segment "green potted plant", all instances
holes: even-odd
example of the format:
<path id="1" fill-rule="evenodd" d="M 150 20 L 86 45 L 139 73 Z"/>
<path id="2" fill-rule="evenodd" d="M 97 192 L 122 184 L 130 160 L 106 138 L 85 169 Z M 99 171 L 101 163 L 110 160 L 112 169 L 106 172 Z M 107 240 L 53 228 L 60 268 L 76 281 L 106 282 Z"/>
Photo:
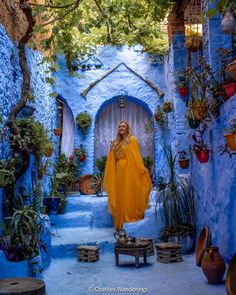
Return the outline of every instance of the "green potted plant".
<path id="1" fill-rule="evenodd" d="M 165 102 L 164 102 L 162 106 L 162 110 L 164 113 L 168 113 L 172 111 L 173 111 L 173 104 L 171 102 L 167 101 Z"/>
<path id="2" fill-rule="evenodd" d="M 176 83 L 179 91 L 180 96 L 186 96 L 187 92 L 187 70 L 184 68 L 182 68 L 177 72 L 178 82 Z"/>
<path id="3" fill-rule="evenodd" d="M 81 131 L 85 134 L 87 133 L 88 128 L 90 125 L 92 121 L 92 118 L 89 113 L 85 112 L 81 112 L 77 114 L 76 121 L 77 125 Z"/>
<path id="4" fill-rule="evenodd" d="M 200 163 L 204 163 L 208 162 L 209 158 L 209 150 L 208 145 L 204 142 L 204 138 L 203 136 L 206 129 L 206 127 L 204 127 L 200 130 L 199 131 L 199 136 L 197 137 L 195 133 L 192 136 L 193 142 L 194 142 L 191 148 L 191 150 L 195 153 L 197 158 Z"/>
<path id="5" fill-rule="evenodd" d="M 178 177 L 175 172 L 175 168 L 176 156 L 174 156 L 170 147 L 166 145 L 163 145 L 164 151 L 166 156 L 169 169 L 169 179 L 165 189 L 159 191 L 159 196 L 158 200 L 160 204 L 161 208 L 161 214 L 163 221 L 163 227 L 161 231 L 160 237 L 162 241 L 167 242 L 176 242 L 182 244 L 182 251 L 185 255 L 192 250 L 193 246 L 195 230 L 195 196 L 194 189 L 191 183 L 189 178 Z"/>
<path id="6" fill-rule="evenodd" d="M 187 156 L 187 152 L 184 150 L 183 150 L 178 153 L 179 155 L 179 161 L 178 159 L 179 164 L 182 169 L 187 169 L 189 166 L 189 159 L 187 159 L 186 154 Z"/>
<path id="7" fill-rule="evenodd" d="M 166 120 L 165 119 L 165 115 L 160 106 L 159 105 L 156 109 L 154 117 L 155 117 L 156 122 L 158 122 L 161 126 L 165 124 Z"/>
<path id="8" fill-rule="evenodd" d="M 45 246 L 41 239 L 44 227 L 44 223 L 38 212 L 34 211 L 29 207 L 25 206 L 21 209 L 15 209 L 15 210 L 12 216 L 5 219 L 5 225 L 8 229 L 7 238 L 3 248 L 3 251 L 9 261 L 19 261 L 27 259 L 31 259 L 39 254 L 41 248 L 46 251 Z"/>
<path id="9" fill-rule="evenodd" d="M 230 149 L 232 151 L 236 151 L 236 117 L 234 117 L 230 119 L 228 123 L 229 124 L 229 128 L 226 130 L 226 134 L 224 134 L 225 140 L 226 138 L 227 145 Z"/>

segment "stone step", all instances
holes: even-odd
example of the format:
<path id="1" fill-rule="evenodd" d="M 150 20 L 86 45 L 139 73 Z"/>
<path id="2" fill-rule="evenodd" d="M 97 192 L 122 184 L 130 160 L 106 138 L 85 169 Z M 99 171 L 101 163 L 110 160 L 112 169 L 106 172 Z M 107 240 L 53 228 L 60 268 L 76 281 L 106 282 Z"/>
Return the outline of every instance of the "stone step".
<path id="1" fill-rule="evenodd" d="M 86 227 L 90 227 L 90 229 L 93 225 L 93 218 L 94 218 L 93 214 L 89 211 L 85 212 L 87 211 L 80 212 L 82 211 L 75 211 L 73 212 L 68 212 L 63 214 L 55 215 L 50 215 L 51 222 L 56 226 L 59 228 L 64 228 L 79 227 L 79 226 Z"/>
<path id="2" fill-rule="evenodd" d="M 114 245 L 115 241 L 114 236 L 114 228 L 92 228 L 84 227 L 62 228 L 56 228 L 58 229 L 52 227 L 52 232 L 54 236 L 52 240 L 52 257 L 62 258 L 69 257 L 77 257 L 77 248 L 81 245 L 95 245 L 99 247 L 101 253 L 107 253 L 113 252 Z"/>

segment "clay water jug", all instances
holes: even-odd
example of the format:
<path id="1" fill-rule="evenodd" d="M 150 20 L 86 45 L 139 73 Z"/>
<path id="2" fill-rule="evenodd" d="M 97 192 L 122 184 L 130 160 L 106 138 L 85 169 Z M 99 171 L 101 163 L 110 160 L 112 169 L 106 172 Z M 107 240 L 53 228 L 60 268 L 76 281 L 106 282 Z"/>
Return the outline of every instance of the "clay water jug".
<path id="1" fill-rule="evenodd" d="M 213 247 L 206 248 L 204 254 L 202 261 L 202 269 L 209 283 L 213 284 L 217 284 L 222 283 L 222 282 L 226 267 L 224 260 L 220 253 L 218 249 L 218 247 L 212 246 Z"/>

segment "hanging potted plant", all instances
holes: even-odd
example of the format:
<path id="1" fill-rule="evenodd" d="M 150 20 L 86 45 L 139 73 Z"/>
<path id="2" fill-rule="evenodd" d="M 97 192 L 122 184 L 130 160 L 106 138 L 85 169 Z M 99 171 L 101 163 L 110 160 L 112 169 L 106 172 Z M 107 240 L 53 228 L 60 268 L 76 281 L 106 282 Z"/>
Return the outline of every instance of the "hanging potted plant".
<path id="1" fill-rule="evenodd" d="M 189 166 L 189 159 L 186 158 L 187 152 L 183 150 L 178 153 L 179 155 L 179 161 L 178 161 L 181 168 L 183 169 L 187 169 Z"/>
<path id="2" fill-rule="evenodd" d="M 177 74 L 178 78 L 178 82 L 176 83 L 179 91 L 180 96 L 186 96 L 187 92 L 187 70 L 184 68 L 182 68 Z"/>
<path id="3" fill-rule="evenodd" d="M 192 136 L 192 140 L 193 138 L 194 143 L 191 149 L 196 155 L 197 158 L 200 163 L 207 163 L 209 159 L 209 150 L 208 145 L 204 143 L 203 135 L 205 131 L 206 127 L 203 128 L 203 129 L 199 131 L 200 133 L 200 137 L 197 138 L 195 132 Z"/>
<path id="4" fill-rule="evenodd" d="M 59 128 L 55 128 L 54 131 L 55 136 L 61 136 L 62 132 L 63 129 Z"/>
<path id="5" fill-rule="evenodd" d="M 156 109 L 154 117 L 155 117 L 156 122 L 158 122 L 161 126 L 164 125 L 166 120 L 165 119 L 165 115 L 163 111 L 159 105 Z"/>
<path id="6" fill-rule="evenodd" d="M 232 151 L 236 151 L 236 118 L 231 118 L 229 121 L 229 127 L 226 132 L 228 133 L 224 134 L 225 140 L 226 138 L 227 145 Z"/>
<path id="7" fill-rule="evenodd" d="M 202 37 L 200 33 L 199 32 L 191 31 L 191 29 L 186 37 L 185 43 L 185 47 L 191 52 L 194 52 L 199 51 L 202 46 Z"/>
<path id="8" fill-rule="evenodd" d="M 193 115 L 196 121 L 202 121 L 206 118 L 207 114 L 207 103 L 205 98 L 201 99 L 197 99 L 195 98 L 191 101 L 190 106 L 191 110 L 192 108 Z"/>
<path id="9" fill-rule="evenodd" d="M 79 112 L 76 118 L 76 122 L 79 129 L 85 134 L 87 133 L 88 128 L 90 125 L 92 121 L 92 119 L 90 115 L 86 112 L 81 112 L 80 114 Z"/>
<path id="10" fill-rule="evenodd" d="M 173 104 L 171 102 L 165 101 L 167 102 L 164 102 L 162 106 L 162 110 L 164 113 L 168 113 L 172 111 L 173 111 Z"/>
<path id="11" fill-rule="evenodd" d="M 74 149 L 74 153 L 75 157 L 79 160 L 78 161 L 82 163 L 83 162 L 86 160 L 86 153 L 84 148 L 76 148 Z"/>
<path id="12" fill-rule="evenodd" d="M 54 144 L 53 143 L 50 143 L 46 144 L 44 151 L 44 155 L 49 158 L 50 157 L 53 155 L 54 149 Z"/>

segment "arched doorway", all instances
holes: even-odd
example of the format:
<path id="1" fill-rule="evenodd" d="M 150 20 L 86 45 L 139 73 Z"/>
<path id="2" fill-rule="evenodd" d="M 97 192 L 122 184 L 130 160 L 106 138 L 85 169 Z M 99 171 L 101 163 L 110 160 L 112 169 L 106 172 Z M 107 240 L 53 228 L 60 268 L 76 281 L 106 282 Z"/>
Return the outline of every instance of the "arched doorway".
<path id="1" fill-rule="evenodd" d="M 120 108 L 117 100 L 116 100 L 103 106 L 102 107 L 96 119 L 95 126 L 95 145 L 94 158 L 95 160 L 107 155 L 110 146 L 109 142 L 116 137 L 116 133 L 117 125 L 120 120 L 124 120 L 128 121 L 131 127 L 133 133 L 138 139 L 142 156 L 145 157 L 150 156 L 154 161 L 154 137 L 153 130 L 148 129 L 147 127 L 152 115 L 145 107 L 140 104 L 130 100 L 125 100 L 125 108 Z"/>

